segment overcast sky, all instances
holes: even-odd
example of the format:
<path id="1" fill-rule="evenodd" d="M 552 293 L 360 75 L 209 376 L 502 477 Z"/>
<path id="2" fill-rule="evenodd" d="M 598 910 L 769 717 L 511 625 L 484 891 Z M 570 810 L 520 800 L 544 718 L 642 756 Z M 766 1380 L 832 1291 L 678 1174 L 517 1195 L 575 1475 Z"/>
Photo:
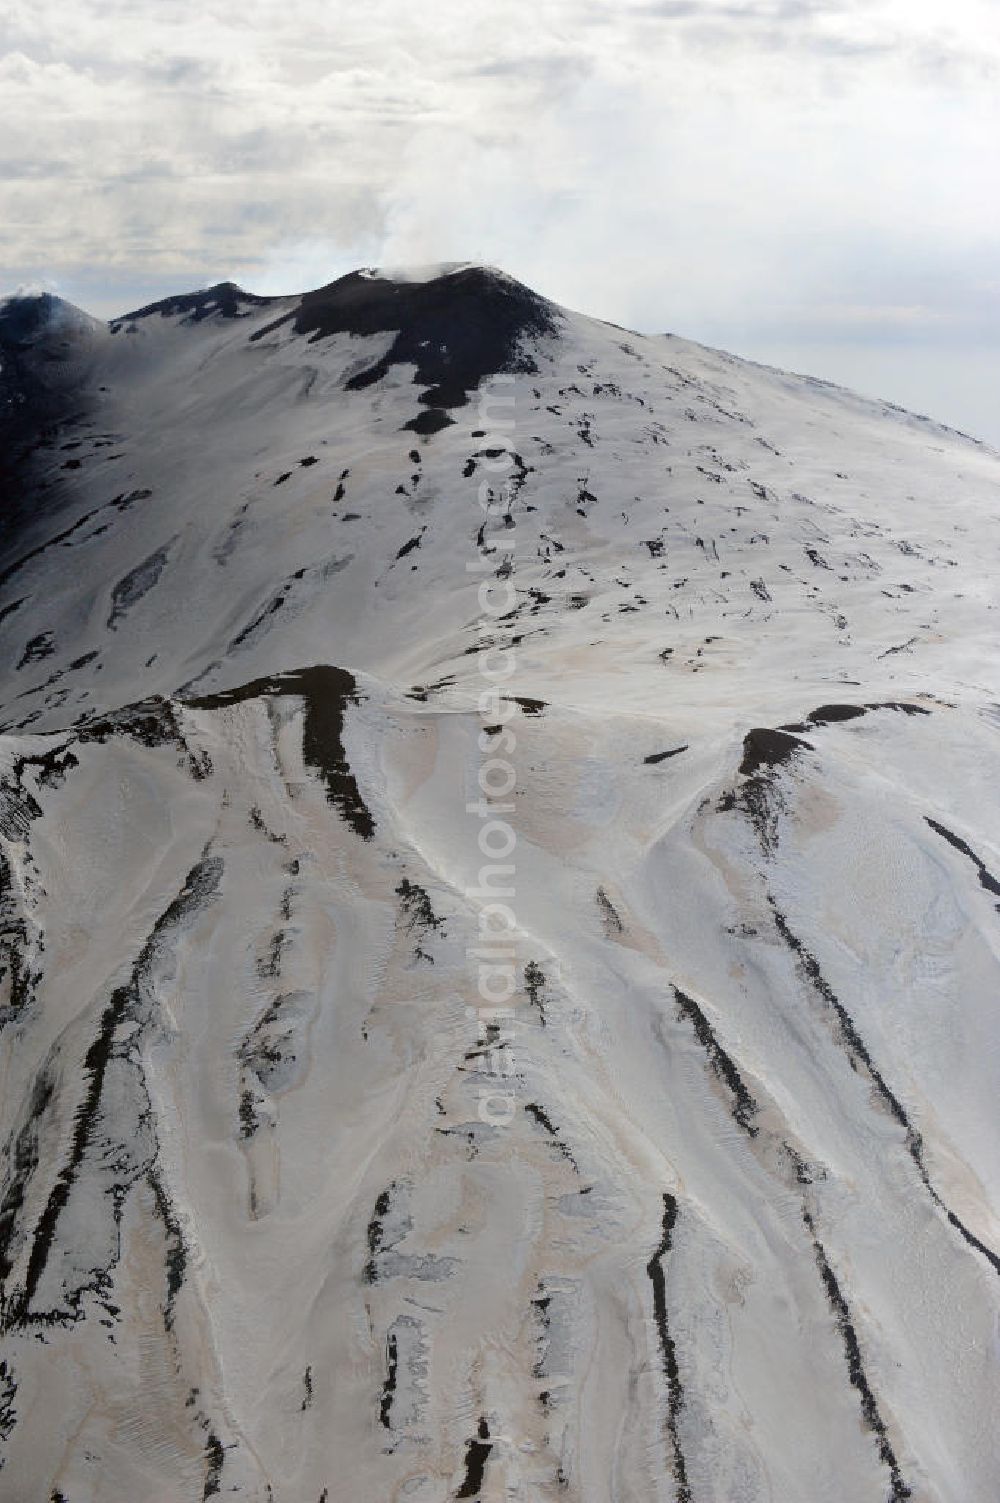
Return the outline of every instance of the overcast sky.
<path id="1" fill-rule="evenodd" d="M 105 316 L 168 293 L 231 277 L 256 291 L 289 292 L 320 284 L 355 266 L 474 259 L 498 264 L 559 301 L 645 331 L 669 330 L 892 398 L 1000 442 L 1000 3 L 981 0 L 448 0 L 6 0 L 0 24 L 0 289 L 44 285 Z"/>

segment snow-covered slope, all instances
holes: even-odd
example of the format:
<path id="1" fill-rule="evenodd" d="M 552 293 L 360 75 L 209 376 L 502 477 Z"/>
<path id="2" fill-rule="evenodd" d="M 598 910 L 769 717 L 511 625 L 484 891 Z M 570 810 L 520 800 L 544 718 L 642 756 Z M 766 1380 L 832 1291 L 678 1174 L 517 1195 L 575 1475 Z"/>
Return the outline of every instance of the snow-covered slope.
<path id="1" fill-rule="evenodd" d="M 498 273 L 462 267 L 411 279 L 360 272 L 302 298 L 256 299 L 227 284 L 100 325 L 51 298 L 0 306 L 0 625 L 6 669 L 0 689 L 0 1279 L 0 1498 L 88 1503 L 180 1503 L 217 1495 L 280 1503 L 568 1499 L 586 1503 L 993 1503 L 1000 1492 L 1000 1130 L 1000 810 L 995 794 L 1000 735 L 995 599 L 1000 547 L 1000 457 L 933 422 L 670 337 L 646 338 L 556 308 Z"/>

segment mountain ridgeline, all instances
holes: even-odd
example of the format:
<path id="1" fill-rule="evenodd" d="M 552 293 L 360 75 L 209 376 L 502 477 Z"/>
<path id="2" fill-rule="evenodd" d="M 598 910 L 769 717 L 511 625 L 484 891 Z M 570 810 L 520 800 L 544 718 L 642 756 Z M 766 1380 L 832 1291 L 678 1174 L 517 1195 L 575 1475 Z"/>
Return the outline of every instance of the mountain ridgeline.
<path id="1" fill-rule="evenodd" d="M 1000 982 L 1000 704 L 995 601 L 1000 552 L 1000 456 L 927 418 L 666 335 L 640 335 L 557 306 L 501 272 L 466 264 L 404 275 L 360 270 L 304 295 L 262 298 L 226 281 L 100 322 L 48 294 L 0 303 L 0 1220 L 0 1497 L 304 1503 L 518 1497 L 537 1503 L 899 1503 L 994 1503 L 999 1487 L 1000 1168 L 995 1000 Z"/>

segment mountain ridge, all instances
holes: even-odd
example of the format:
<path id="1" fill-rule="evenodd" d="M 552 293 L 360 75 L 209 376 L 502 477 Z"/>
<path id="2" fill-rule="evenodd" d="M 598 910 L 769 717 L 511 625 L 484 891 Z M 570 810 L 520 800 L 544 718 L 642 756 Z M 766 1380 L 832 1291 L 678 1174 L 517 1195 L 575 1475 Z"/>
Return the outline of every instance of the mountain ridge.
<path id="1" fill-rule="evenodd" d="M 52 330 L 52 405 L 21 403 L 0 567 L 0 1136 L 0 1483 L 21 1496 L 194 1503 L 217 1492 L 259 1503 L 523 1496 L 542 1503 L 629 1500 L 993 1503 L 998 1477 L 1000 1197 L 995 1006 L 1000 954 L 996 585 L 1000 556 L 1000 455 L 918 418 L 669 336 L 639 336 L 527 296 L 508 280 L 466 266 L 441 279 L 347 277 L 302 298 L 250 301 L 229 283 L 79 331 L 68 358 Z M 20 308 L 7 343 L 30 366 L 44 309 Z"/>

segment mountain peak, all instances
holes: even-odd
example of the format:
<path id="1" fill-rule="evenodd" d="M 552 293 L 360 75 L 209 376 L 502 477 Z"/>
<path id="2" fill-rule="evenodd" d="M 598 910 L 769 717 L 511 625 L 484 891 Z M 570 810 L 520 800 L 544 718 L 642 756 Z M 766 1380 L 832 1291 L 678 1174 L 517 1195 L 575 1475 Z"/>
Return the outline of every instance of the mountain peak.
<path id="1" fill-rule="evenodd" d="M 19 292 L 0 300 L 0 348 L 8 352 L 75 340 L 96 333 L 101 327 L 101 323 L 73 304 L 51 292 L 44 291 L 36 293 Z"/>
<path id="2" fill-rule="evenodd" d="M 419 401 L 431 411 L 412 421 L 415 432 L 432 432 L 450 422 L 443 410 L 463 405 L 485 376 L 506 371 L 531 372 L 537 369 L 531 347 L 533 342 L 556 333 L 560 319 L 559 309 L 521 283 L 489 267 L 461 264 L 426 277 L 360 269 L 302 296 L 295 307 L 251 335 L 251 341 L 259 341 L 288 325 L 312 343 L 341 333 L 364 336 L 393 332 L 396 337 L 386 354 L 347 383 L 351 389 L 360 389 L 381 379 L 393 365 L 410 364 L 416 367 L 415 380 L 426 388 Z"/>
<path id="3" fill-rule="evenodd" d="M 169 296 L 146 305 L 111 320 L 110 326 L 113 331 L 139 320 L 158 315 L 164 318 L 179 317 L 182 323 L 196 324 L 214 316 L 229 319 L 245 316 L 256 308 L 266 305 L 274 299 L 248 292 L 232 281 L 222 281 L 207 288 Z"/>

